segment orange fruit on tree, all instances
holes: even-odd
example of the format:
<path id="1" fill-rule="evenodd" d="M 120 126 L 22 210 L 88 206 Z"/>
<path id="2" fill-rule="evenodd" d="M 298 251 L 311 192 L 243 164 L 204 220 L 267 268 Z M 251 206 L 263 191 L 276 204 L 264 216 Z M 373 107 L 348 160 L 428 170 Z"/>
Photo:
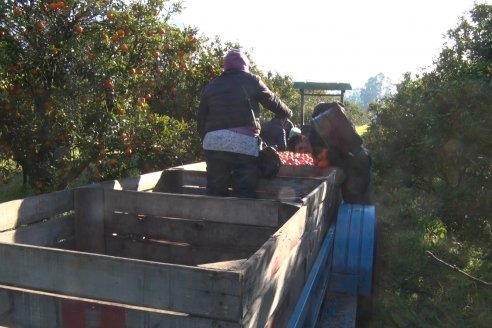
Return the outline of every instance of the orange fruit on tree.
<path id="1" fill-rule="evenodd" d="M 125 44 L 121 44 L 119 48 L 122 52 L 127 52 L 128 50 L 128 46 Z"/>
<path id="2" fill-rule="evenodd" d="M 111 79 L 107 79 L 104 83 L 105 88 L 108 89 L 113 89 L 114 87 L 114 83 Z"/>
<path id="3" fill-rule="evenodd" d="M 23 12 L 21 8 L 17 7 L 15 7 L 14 6 L 13 11 L 14 16 L 18 16 L 22 15 Z"/>
<path id="4" fill-rule="evenodd" d="M 115 16 L 113 12 L 112 11 L 108 11 L 107 15 L 106 16 L 108 20 L 113 20 Z"/>
<path id="5" fill-rule="evenodd" d="M 39 22 L 38 20 L 35 24 L 35 26 L 38 31 L 42 31 L 44 30 L 46 26 L 45 27 L 45 22 L 41 20 Z"/>

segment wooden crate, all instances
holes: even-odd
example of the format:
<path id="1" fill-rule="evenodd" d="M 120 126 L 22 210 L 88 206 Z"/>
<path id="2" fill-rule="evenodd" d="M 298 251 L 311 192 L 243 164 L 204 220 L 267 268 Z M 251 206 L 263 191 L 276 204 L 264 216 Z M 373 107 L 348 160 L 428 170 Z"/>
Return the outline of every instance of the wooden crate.
<path id="1" fill-rule="evenodd" d="M 194 166 L 185 166 L 121 181 L 114 181 L 17 200 L 0 204 L 0 325 L 13 327 L 284 327 L 305 282 L 327 229 L 336 212 L 339 202 L 339 192 L 330 179 L 279 178 L 261 181 L 258 194 L 266 197 L 253 199 L 207 197 L 196 191 L 203 192 L 205 171 Z"/>
<path id="2" fill-rule="evenodd" d="M 282 165 L 279 171 L 278 176 L 309 177 L 318 177 L 322 176 L 322 171 L 319 167 L 312 165 Z"/>

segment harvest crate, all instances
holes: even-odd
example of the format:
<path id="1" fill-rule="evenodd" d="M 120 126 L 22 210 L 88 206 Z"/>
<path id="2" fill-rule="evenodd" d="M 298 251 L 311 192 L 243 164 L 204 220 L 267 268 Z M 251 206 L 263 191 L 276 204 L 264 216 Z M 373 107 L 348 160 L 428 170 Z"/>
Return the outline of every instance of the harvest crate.
<path id="1" fill-rule="evenodd" d="M 257 199 L 208 197 L 203 195 L 205 173 L 202 167 L 190 165 L 123 180 L 104 183 L 0 203 L 0 324 L 14 327 L 284 327 L 310 271 L 328 226 L 335 215 L 339 203 L 338 190 L 331 179 L 279 178 L 261 181 Z"/>

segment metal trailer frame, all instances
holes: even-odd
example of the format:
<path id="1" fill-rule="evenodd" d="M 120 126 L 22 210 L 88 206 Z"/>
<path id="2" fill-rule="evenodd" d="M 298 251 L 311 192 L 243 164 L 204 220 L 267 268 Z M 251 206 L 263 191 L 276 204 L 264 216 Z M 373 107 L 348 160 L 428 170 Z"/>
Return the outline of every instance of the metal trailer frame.
<path id="1" fill-rule="evenodd" d="M 287 328 L 318 328 L 333 327 L 342 328 L 355 327 L 359 301 L 362 310 L 366 310 L 363 303 L 370 299 L 372 292 L 377 223 L 374 205 L 348 204 L 342 204 L 339 208 L 336 222 L 330 226 L 300 297 L 289 320 Z"/>

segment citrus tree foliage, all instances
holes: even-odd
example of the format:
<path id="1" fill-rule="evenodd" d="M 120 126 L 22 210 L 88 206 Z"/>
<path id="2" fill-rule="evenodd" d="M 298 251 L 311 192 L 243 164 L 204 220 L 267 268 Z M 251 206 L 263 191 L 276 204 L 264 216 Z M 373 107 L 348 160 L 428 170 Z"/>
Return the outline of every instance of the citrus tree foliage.
<path id="1" fill-rule="evenodd" d="M 291 108 L 293 112 L 293 118 L 290 120 L 298 126 L 301 120 L 300 115 L 300 98 L 299 94 L 297 90 L 293 89 L 293 81 L 291 77 L 287 75 L 282 75 L 277 72 L 268 71 L 266 75 L 263 75 L 259 70 L 254 72 L 259 75 L 271 91 L 275 93 L 281 100 Z M 262 122 L 269 121 L 274 115 L 271 111 L 263 111 L 261 117 Z"/>
<path id="2" fill-rule="evenodd" d="M 404 186 L 416 188 L 425 198 L 428 207 L 450 230 L 475 237 L 481 236 L 490 243 L 491 233 L 491 220 L 490 216 L 492 184 L 492 83 L 492 5 L 474 5 L 468 16 L 462 18 L 457 27 L 448 32 L 449 41 L 436 60 L 433 70 L 413 79 L 408 73 L 398 86 L 396 94 L 370 107 L 377 115 L 367 137 L 379 174 L 392 182 L 393 186 Z"/>
<path id="3" fill-rule="evenodd" d="M 91 172 L 94 179 L 108 179 L 158 169 L 191 161 L 198 155 L 197 138 L 194 127 L 195 113 L 201 90 L 206 82 L 220 71 L 220 59 L 225 47 L 220 44 L 207 43 L 197 37 L 197 31 L 189 28 L 179 29 L 168 23 L 172 15 L 180 10 L 180 5 L 163 0 L 135 1 L 109 0 L 24 1 L 5 0 L 0 3 L 0 141 L 2 152 L 0 160 L 11 159 L 20 165 L 31 186 L 39 192 L 63 188 L 83 172 Z"/>

